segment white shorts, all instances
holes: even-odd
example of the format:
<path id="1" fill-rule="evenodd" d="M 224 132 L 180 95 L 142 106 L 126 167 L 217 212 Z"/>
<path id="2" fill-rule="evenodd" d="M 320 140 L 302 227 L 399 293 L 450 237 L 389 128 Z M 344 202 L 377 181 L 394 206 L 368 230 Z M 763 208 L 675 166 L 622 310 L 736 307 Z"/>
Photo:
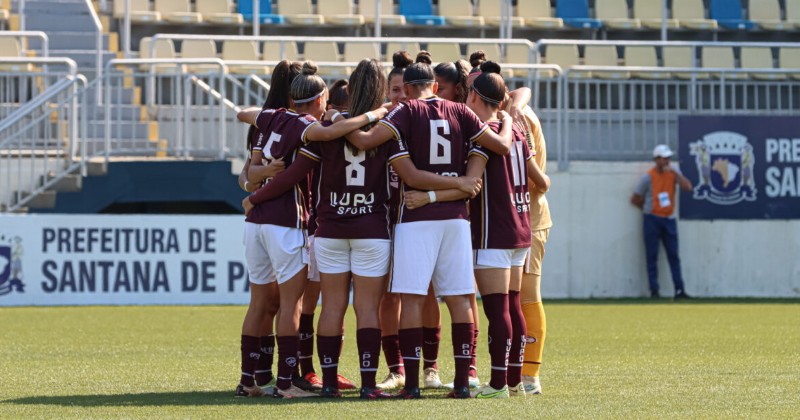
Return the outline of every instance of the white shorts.
<path id="1" fill-rule="evenodd" d="M 317 264 L 314 246 L 315 239 L 315 235 L 308 235 L 308 253 L 309 257 L 308 268 L 308 278 L 310 281 L 319 282 L 320 278 Z"/>
<path id="2" fill-rule="evenodd" d="M 520 249 L 478 249 L 473 251 L 473 261 L 475 269 L 490 269 L 494 268 L 509 269 L 512 267 L 520 267 L 524 266 L 529 252 L 529 248 L 522 248 Z"/>
<path id="3" fill-rule="evenodd" d="M 308 262 L 308 254 L 306 246 L 306 238 L 304 230 L 268 224 L 257 224 L 246 222 L 244 238 L 245 254 L 250 281 L 254 284 L 267 284 L 277 280 L 279 284 L 286 282 L 299 272 Z"/>
<path id="4" fill-rule="evenodd" d="M 395 236 L 392 275 L 389 291 L 393 293 L 404 293 L 422 295 L 427 295 L 431 281 L 437 296 L 445 296 L 475 294 L 475 290 L 471 259 L 471 235 L 468 221 L 461 219 L 452 219 L 448 220 L 424 221 L 397 224 L 395 228 Z"/>
<path id="5" fill-rule="evenodd" d="M 321 273 L 331 274 L 351 272 L 356 275 L 366 277 L 380 277 L 387 274 L 391 255 L 391 241 L 387 239 L 339 239 L 316 237 L 314 244 L 318 267 Z"/>

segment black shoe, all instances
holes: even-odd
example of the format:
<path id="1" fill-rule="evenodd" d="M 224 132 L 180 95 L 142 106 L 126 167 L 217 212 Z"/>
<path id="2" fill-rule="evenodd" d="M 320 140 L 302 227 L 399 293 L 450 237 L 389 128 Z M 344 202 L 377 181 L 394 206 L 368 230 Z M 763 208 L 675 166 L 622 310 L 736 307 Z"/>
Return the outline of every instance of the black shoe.
<path id="1" fill-rule="evenodd" d="M 261 397 L 266 395 L 266 393 L 261 387 L 255 386 L 250 387 L 246 387 L 242 384 L 239 384 L 236 388 L 234 396 L 239 398 L 254 397 Z"/>
<path id="2" fill-rule="evenodd" d="M 373 400 L 380 399 L 393 398 L 392 395 L 378 388 L 361 387 L 359 399 Z"/>
<path id="3" fill-rule="evenodd" d="M 320 391 L 322 387 L 315 386 L 308 380 L 301 376 L 294 376 L 292 379 L 292 384 L 297 387 L 305 391 L 314 392 Z"/>
<path id="4" fill-rule="evenodd" d="M 659 299 L 660 297 L 660 295 L 658 291 L 652 291 L 650 297 L 653 299 Z"/>
<path id="5" fill-rule="evenodd" d="M 341 392 L 337 388 L 329 386 L 327 387 L 323 387 L 321 391 L 320 392 L 320 397 L 325 398 L 341 398 L 342 396 Z"/>
<path id="6" fill-rule="evenodd" d="M 396 394 L 391 398 L 400 399 L 422 399 L 421 393 L 419 388 L 415 388 L 408 390 L 410 389 L 403 388 Z"/>
<path id="7" fill-rule="evenodd" d="M 676 300 L 683 299 L 691 299 L 691 298 L 685 291 L 681 290 L 680 290 L 675 294 L 675 298 Z"/>
<path id="8" fill-rule="evenodd" d="M 456 387 L 446 396 L 449 398 L 462 399 L 471 398 L 470 391 L 468 387 Z"/>

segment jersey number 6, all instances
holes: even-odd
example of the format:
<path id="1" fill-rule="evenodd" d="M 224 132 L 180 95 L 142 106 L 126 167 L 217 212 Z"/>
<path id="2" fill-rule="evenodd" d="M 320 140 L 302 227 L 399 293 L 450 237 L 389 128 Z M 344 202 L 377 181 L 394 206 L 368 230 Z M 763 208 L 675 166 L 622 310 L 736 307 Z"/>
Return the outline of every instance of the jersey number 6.
<path id="1" fill-rule="evenodd" d="M 442 128 L 442 135 L 450 135 L 450 129 L 448 121 L 444 120 L 430 120 L 430 164 L 451 164 L 452 159 L 451 152 L 451 141 L 439 134 L 439 128 Z"/>

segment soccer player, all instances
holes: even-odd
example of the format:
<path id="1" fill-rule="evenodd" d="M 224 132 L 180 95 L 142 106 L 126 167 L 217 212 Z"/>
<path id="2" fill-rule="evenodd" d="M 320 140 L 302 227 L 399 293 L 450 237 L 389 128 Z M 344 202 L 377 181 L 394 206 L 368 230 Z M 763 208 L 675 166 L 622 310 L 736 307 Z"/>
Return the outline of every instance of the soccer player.
<path id="1" fill-rule="evenodd" d="M 452 318 L 452 342 L 456 365 L 454 389 L 448 396 L 455 398 L 469 398 L 468 376 L 473 334 L 473 316 L 468 296 L 474 293 L 473 276 L 469 267 L 471 255 L 466 203 L 462 201 L 443 203 L 415 210 L 407 210 L 401 206 L 395 233 L 393 268 L 390 292 L 401 293 L 400 345 L 406 370 L 406 383 L 397 398 L 419 398 L 419 366 L 423 337 L 422 310 L 431 281 L 437 294 L 444 297 Z M 393 151 L 390 160 L 402 179 L 401 191 L 406 190 L 408 182 L 398 168 L 410 161 L 419 169 L 449 176 L 462 176 L 466 170 L 466 162 L 470 144 L 476 141 L 502 154 L 508 153 L 511 142 L 511 123 L 510 116 L 500 135 L 491 131 L 464 105 L 441 99 L 435 96 L 436 86 L 432 67 L 418 61 L 407 68 L 403 76 L 407 96 L 412 99 L 400 104 L 379 124 L 366 133 L 357 131 L 346 137 L 361 149 L 373 147 L 391 138 Z"/>
<path id="2" fill-rule="evenodd" d="M 274 354 L 275 338 L 273 331 L 274 318 L 278 310 L 279 301 L 277 284 L 270 280 L 267 273 L 257 273 L 255 267 L 248 267 L 250 271 L 249 279 L 250 301 L 243 323 L 241 342 L 242 371 L 240 382 L 235 391 L 236 397 L 262 396 L 267 391 L 263 388 L 273 380 L 272 363 Z M 275 66 L 271 79 L 272 87 L 262 108 L 266 109 L 288 107 L 289 101 L 289 87 L 293 79 L 300 71 L 300 64 L 284 60 Z M 248 158 L 239 177 L 240 187 L 248 192 L 253 192 L 267 179 L 283 170 L 284 162 L 277 160 L 254 171 L 252 179 L 248 178 L 251 158 Z M 248 151 L 256 138 L 256 128 L 252 126 L 248 132 Z"/>
<path id="3" fill-rule="evenodd" d="M 292 385 L 292 372 L 297 365 L 299 306 L 307 281 L 306 225 L 307 221 L 307 182 L 302 182 L 278 198 L 257 205 L 248 214 L 245 235 L 248 266 L 256 268 L 263 277 L 277 279 L 280 297 L 280 305 L 277 329 L 279 357 L 275 396 L 288 398 L 317 396 L 317 394 L 302 390 Z M 316 73 L 316 65 L 306 61 L 300 74 L 293 81 L 289 92 L 295 109 L 246 110 L 239 113 L 238 118 L 258 127 L 257 142 L 252 146 L 251 172 L 261 165 L 263 158 L 269 161 L 281 158 L 288 169 L 296 157 L 300 144 L 312 139 L 335 139 L 376 119 L 387 112 L 382 107 L 364 115 L 357 116 L 329 126 L 322 126 L 317 119 L 323 115 L 327 98 L 327 89 L 325 83 Z"/>
<path id="4" fill-rule="evenodd" d="M 536 165 L 521 130 L 515 126 L 513 130 L 513 145 L 510 155 L 500 156 L 475 145 L 471 152 L 467 175 L 483 170 L 483 189 L 470 203 L 470 211 L 476 282 L 481 293 L 485 313 L 489 321 L 489 350 L 492 365 L 490 382 L 472 395 L 478 398 L 509 398 L 509 384 L 513 384 L 511 395 L 524 397 L 525 393 L 520 375 L 522 352 L 524 348 L 524 321 L 517 298 L 516 307 L 510 309 L 509 290 L 519 292 L 522 277 L 522 270 L 530 243 L 531 232 L 529 228 L 527 178 L 542 189 L 549 188 L 549 180 Z M 498 110 L 506 97 L 506 88 L 498 64 L 488 61 L 481 65 L 482 73 L 476 77 L 467 101 L 468 106 L 495 131 L 499 131 Z M 430 199 L 417 191 L 406 194 L 406 204 L 417 209 Z M 464 195 L 457 191 L 437 191 L 436 201 L 462 199 Z M 509 352 L 519 359 L 518 363 L 509 363 Z M 476 165 L 476 157 L 484 161 Z M 512 330 L 516 338 L 512 345 Z"/>

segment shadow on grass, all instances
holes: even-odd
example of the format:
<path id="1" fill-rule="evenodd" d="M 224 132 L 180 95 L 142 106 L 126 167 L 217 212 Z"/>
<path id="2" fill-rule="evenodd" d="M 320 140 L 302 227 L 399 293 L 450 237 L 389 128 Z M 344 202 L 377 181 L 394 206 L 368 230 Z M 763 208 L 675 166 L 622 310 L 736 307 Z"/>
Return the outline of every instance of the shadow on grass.
<path id="1" fill-rule="evenodd" d="M 258 398 L 235 398 L 232 391 L 224 391 L 170 392 L 128 394 L 94 395 L 38 396 L 1 400 L 0 402 L 12 404 L 31 405 L 73 406 L 82 407 L 115 407 L 180 406 L 215 406 L 265 404 L 314 404 L 324 400 L 320 398 L 281 399 L 268 397 Z M 324 399 L 325 404 L 363 401 L 357 398 L 357 392 L 344 393 L 346 398 L 340 399 Z"/>
<path id="2" fill-rule="evenodd" d="M 671 304 L 745 304 L 749 305 L 754 304 L 800 304 L 800 298 L 701 298 L 683 299 L 675 300 L 670 297 L 654 298 L 599 298 L 577 299 L 544 299 L 545 304 L 561 304 L 584 305 L 616 305 Z"/>

